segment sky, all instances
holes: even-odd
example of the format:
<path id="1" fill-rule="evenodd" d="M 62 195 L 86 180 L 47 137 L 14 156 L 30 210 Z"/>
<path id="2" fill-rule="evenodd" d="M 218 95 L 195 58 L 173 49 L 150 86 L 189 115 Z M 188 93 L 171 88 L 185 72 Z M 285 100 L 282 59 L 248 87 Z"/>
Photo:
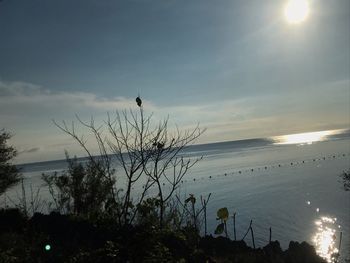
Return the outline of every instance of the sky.
<path id="1" fill-rule="evenodd" d="M 138 94 L 142 97 L 145 112 L 154 114 L 155 122 L 169 115 L 172 128 L 175 124 L 184 129 L 190 129 L 198 123 L 207 130 L 196 143 L 202 143 L 264 137 L 295 133 L 345 128 L 349 128 L 350 108 L 350 0 L 309 0 L 310 13 L 305 21 L 297 24 L 290 24 L 283 15 L 287 1 L 277 0 L 124 0 L 1 0 L 0 5 L 0 126 L 13 134 L 11 142 L 18 150 L 17 163 L 62 159 L 66 148 L 73 155 L 82 155 L 81 150 L 77 144 L 53 124 L 52 120 L 73 122 L 76 114 L 87 120 L 92 116 L 99 122 L 106 118 L 106 113 L 124 109 L 137 109 L 135 99 Z"/>

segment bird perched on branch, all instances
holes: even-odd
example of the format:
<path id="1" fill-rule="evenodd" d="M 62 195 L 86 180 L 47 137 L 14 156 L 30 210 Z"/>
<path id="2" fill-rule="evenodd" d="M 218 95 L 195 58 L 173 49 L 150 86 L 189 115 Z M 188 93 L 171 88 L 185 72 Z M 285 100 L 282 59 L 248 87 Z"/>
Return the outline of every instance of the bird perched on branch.
<path id="1" fill-rule="evenodd" d="M 136 98 L 136 102 L 139 107 L 141 107 L 142 103 L 142 101 L 140 97 L 139 96 Z"/>

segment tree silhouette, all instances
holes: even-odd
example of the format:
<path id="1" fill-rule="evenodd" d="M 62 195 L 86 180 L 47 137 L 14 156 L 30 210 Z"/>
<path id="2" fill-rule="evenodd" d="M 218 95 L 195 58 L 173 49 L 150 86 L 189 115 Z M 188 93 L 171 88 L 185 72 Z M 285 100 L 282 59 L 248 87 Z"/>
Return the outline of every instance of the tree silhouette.
<path id="1" fill-rule="evenodd" d="M 19 182 L 21 176 L 16 166 L 11 163 L 12 159 L 16 156 L 17 152 L 13 147 L 8 145 L 7 142 L 11 137 L 11 134 L 5 131 L 6 130 L 1 130 L 0 133 L 0 195 L 4 193 L 7 189 Z"/>
<path id="2" fill-rule="evenodd" d="M 173 132 L 168 127 L 168 118 L 156 124 L 152 120 L 152 114 L 145 116 L 141 100 L 137 102 L 138 110 L 131 110 L 117 111 L 108 117 L 104 124 L 100 126 L 96 125 L 93 118 L 88 122 L 84 122 L 77 116 L 78 123 L 87 129 L 95 140 L 99 150 L 98 156 L 94 155 L 87 145 L 87 139 L 83 136 L 77 134 L 74 122 L 69 127 L 64 121 L 60 124 L 54 121 L 55 125 L 76 140 L 86 153 L 91 164 L 99 164 L 98 168 L 110 183 L 110 198 L 107 208 L 113 210 L 119 224 L 122 225 L 131 224 L 137 216 L 140 205 L 147 198 L 157 198 L 159 223 L 162 228 L 164 221 L 164 216 L 167 204 L 191 167 L 202 158 L 190 158 L 182 156 L 182 150 L 196 140 L 204 131 L 197 126 L 191 130 L 180 131 L 177 127 Z M 112 163 L 116 164 L 121 171 L 116 172 Z M 156 191 L 151 194 L 150 190 L 153 185 Z"/>

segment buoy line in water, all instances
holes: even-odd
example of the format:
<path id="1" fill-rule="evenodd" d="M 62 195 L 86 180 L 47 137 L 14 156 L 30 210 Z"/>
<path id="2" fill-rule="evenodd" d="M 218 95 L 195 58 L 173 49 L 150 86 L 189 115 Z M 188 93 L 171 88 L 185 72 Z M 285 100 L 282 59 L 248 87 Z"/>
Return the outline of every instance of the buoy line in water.
<path id="1" fill-rule="evenodd" d="M 192 184 L 198 182 L 202 182 L 206 180 L 215 180 L 223 178 L 231 177 L 235 175 L 248 175 L 257 174 L 257 172 L 265 172 L 274 169 L 289 167 L 295 167 L 308 164 L 315 163 L 323 161 L 330 161 L 341 158 L 345 158 L 350 156 L 350 153 L 339 153 L 337 154 L 333 154 L 321 157 L 310 158 L 299 161 L 294 161 L 281 163 L 257 166 L 252 168 L 248 168 L 236 169 L 230 172 L 222 173 L 214 175 L 205 176 L 201 176 L 196 178 L 190 178 L 181 180 L 181 184 Z M 164 186 L 168 183 L 164 180 L 160 183 Z M 153 185 L 152 188 L 156 187 L 156 185 Z"/>
<path id="2" fill-rule="evenodd" d="M 202 176 L 197 178 L 185 179 L 181 181 L 182 185 L 184 183 L 192 183 L 198 181 L 209 180 L 213 180 L 218 179 L 223 177 L 227 177 L 235 175 L 250 174 L 257 172 L 267 171 L 272 169 L 297 166 L 313 163 L 330 160 L 333 160 L 350 156 L 350 153 L 341 153 L 339 154 L 327 155 L 327 156 L 311 158 L 299 161 L 288 162 L 284 163 L 280 163 L 267 165 L 257 166 L 252 168 L 236 169 L 233 171 L 214 175 L 206 176 Z"/>

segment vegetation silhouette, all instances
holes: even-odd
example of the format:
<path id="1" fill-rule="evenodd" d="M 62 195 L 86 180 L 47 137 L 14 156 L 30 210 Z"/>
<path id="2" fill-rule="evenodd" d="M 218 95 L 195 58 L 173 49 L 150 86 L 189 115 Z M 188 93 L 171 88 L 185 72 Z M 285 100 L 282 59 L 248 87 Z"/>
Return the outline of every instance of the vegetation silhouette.
<path id="1" fill-rule="evenodd" d="M 17 154 L 17 152 L 15 148 L 9 145 L 7 141 L 12 137 L 10 133 L 2 129 L 0 132 L 0 195 L 2 195 L 5 191 L 19 182 L 21 178 L 21 174 L 19 172 L 18 168 L 11 162 Z"/>
<path id="2" fill-rule="evenodd" d="M 0 209 L 0 262 L 188 262 L 296 262 L 322 263 L 326 261 L 317 255 L 314 248 L 306 243 L 290 242 L 289 247 L 286 251 L 282 250 L 278 241 L 272 241 L 270 228 L 269 244 L 262 248 L 255 248 L 254 234 L 251 220 L 247 231 L 240 241 L 236 238 L 236 213 L 233 213 L 234 240 L 229 239 L 227 228 L 230 216 L 227 207 L 221 208 L 216 213 L 219 223 L 215 231 L 216 238 L 207 234 L 207 206 L 211 196 L 200 196 L 200 203 L 192 193 L 182 198 L 177 192 L 187 173 L 201 158 L 190 159 L 182 156 L 182 150 L 196 140 L 204 131 L 197 126 L 192 130 L 181 132 L 177 127 L 173 133 L 168 127 L 168 118 L 156 124 L 152 121 L 153 115 L 145 115 L 141 98 L 136 97 L 137 110 L 125 110 L 109 115 L 102 126 L 96 125 L 93 118 L 87 123 L 76 116 L 79 125 L 87 129 L 94 138 L 99 151 L 97 155 L 84 136 L 78 134 L 74 121 L 69 127 L 64 120 L 61 124 L 54 121 L 55 125 L 74 139 L 86 153 L 87 161 L 83 162 L 75 157 L 71 158 L 66 151 L 68 169 L 61 173 L 43 174 L 42 177 L 52 197 L 52 203 L 47 205 L 51 213 L 47 215 L 34 211 L 40 207 L 40 199 L 37 193 L 29 210 L 22 179 L 22 197 L 16 209 Z M 6 145 L 7 135 L 4 140 L 4 149 L 8 149 L 10 160 L 15 156 L 16 150 Z M 249 247 L 244 240 L 250 231 L 252 237 L 253 247 Z M 20 181 L 18 170 L 14 170 L 13 176 L 17 179 L 10 186 Z M 204 225 L 204 236 L 200 235 Z M 117 171 L 115 167 L 121 167 L 121 171 Z"/>
<path id="3" fill-rule="evenodd" d="M 112 197 L 109 190 L 113 187 L 114 181 L 109 180 L 104 174 L 100 164 L 97 160 L 93 163 L 89 162 L 85 164 L 80 163 L 76 157 L 71 159 L 66 151 L 66 159 L 68 163 L 68 170 L 59 175 L 57 172 L 53 174 L 43 174 L 42 179 L 46 184 L 53 199 L 56 211 L 67 214 L 83 215 L 89 217 L 103 212 L 107 203 Z"/>
<path id="4" fill-rule="evenodd" d="M 341 177 L 343 185 L 345 191 L 350 191 L 350 169 L 347 171 L 343 171 L 343 174 L 342 172 Z"/>
<path id="5" fill-rule="evenodd" d="M 183 149 L 194 142 L 204 131 L 198 125 L 192 130 L 181 131 L 176 127 L 175 131 L 170 131 L 167 118 L 158 123 L 154 123 L 152 114 L 145 115 L 141 98 L 137 97 L 136 101 L 138 108 L 134 110 L 117 111 L 113 114 L 108 114 L 103 126 L 97 126 L 93 118 L 88 122 L 84 122 L 76 115 L 78 123 L 92 135 L 99 150 L 98 156 L 94 155 L 92 151 L 87 144 L 85 137 L 77 134 L 74 121 L 69 128 L 66 122 L 58 123 L 54 121 L 56 126 L 70 136 L 80 145 L 87 155 L 88 161 L 85 165 L 77 163 L 76 159 L 71 161 L 66 153 L 69 166 L 68 174 L 43 175 L 43 179 L 49 187 L 58 211 L 72 212 L 79 214 L 89 215 L 104 212 L 115 217 L 119 226 L 132 224 L 137 217 L 143 205 L 151 201 L 144 202 L 148 197 L 156 205 L 158 217 L 158 224 L 161 229 L 164 224 L 166 210 L 169 206 L 170 201 L 188 172 L 201 158 L 188 158 L 181 155 Z M 115 171 L 113 161 L 123 171 Z M 151 187 L 156 188 L 155 192 L 151 193 Z"/>
<path id="6" fill-rule="evenodd" d="M 119 227 L 107 218 L 89 219 L 75 215 L 65 215 L 55 212 L 45 215 L 37 212 L 30 218 L 26 217 L 17 209 L 8 209 L 0 211 L 0 262 L 125 262 L 250 262 L 254 262 L 323 263 L 327 262 L 319 257 L 312 246 L 306 243 L 290 242 L 289 247 L 286 251 L 282 250 L 278 241 L 272 241 L 264 247 L 255 249 L 248 246 L 243 240 L 233 241 L 226 237 L 200 236 L 191 223 L 178 229 L 173 227 L 170 223 L 160 229 L 153 221 Z"/>

